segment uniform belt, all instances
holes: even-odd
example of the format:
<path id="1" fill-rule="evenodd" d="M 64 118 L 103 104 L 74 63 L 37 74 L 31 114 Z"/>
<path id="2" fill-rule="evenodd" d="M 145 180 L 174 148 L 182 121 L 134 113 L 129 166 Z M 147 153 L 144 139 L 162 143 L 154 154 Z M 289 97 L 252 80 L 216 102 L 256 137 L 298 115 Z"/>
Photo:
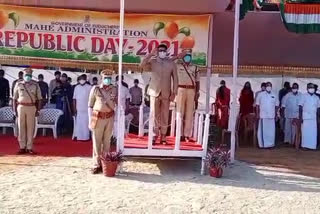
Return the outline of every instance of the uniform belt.
<path id="1" fill-rule="evenodd" d="M 110 118 L 114 115 L 114 111 L 109 112 L 105 112 L 93 111 L 93 117 L 96 117 L 100 119 L 106 119 Z"/>
<path id="2" fill-rule="evenodd" d="M 35 106 L 35 103 L 28 103 L 18 102 L 18 105 L 27 106 Z"/>
<path id="3" fill-rule="evenodd" d="M 179 88 L 190 89 L 195 89 L 195 86 L 191 85 L 178 85 Z"/>

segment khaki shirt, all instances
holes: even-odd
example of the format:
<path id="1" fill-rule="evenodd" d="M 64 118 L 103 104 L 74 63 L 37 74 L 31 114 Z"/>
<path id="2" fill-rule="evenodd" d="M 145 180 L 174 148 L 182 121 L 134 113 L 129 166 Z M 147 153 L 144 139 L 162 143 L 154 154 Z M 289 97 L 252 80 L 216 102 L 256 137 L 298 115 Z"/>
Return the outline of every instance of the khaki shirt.
<path id="1" fill-rule="evenodd" d="M 39 87 L 38 83 L 32 80 L 31 81 L 27 83 L 24 81 L 19 81 L 15 87 L 14 90 L 13 98 L 15 101 L 16 99 L 18 103 L 26 103 L 31 104 L 42 99 L 40 87 Z"/>
<path id="2" fill-rule="evenodd" d="M 197 66 L 192 65 L 186 66 L 186 64 L 184 69 L 184 67 L 182 63 L 179 63 L 177 67 L 179 68 L 177 69 L 178 75 L 178 79 L 179 85 L 195 86 L 195 83 L 198 82 L 199 82 L 199 76 L 197 72 Z M 188 71 L 190 75 L 190 77 L 188 74 L 185 69 L 185 67 Z"/>
<path id="3" fill-rule="evenodd" d="M 107 89 L 104 89 L 99 86 L 92 87 L 89 97 L 88 107 L 93 108 L 94 111 L 105 112 L 110 112 L 114 111 L 116 103 L 115 104 L 117 97 L 117 91 L 116 87 L 112 86 Z"/>

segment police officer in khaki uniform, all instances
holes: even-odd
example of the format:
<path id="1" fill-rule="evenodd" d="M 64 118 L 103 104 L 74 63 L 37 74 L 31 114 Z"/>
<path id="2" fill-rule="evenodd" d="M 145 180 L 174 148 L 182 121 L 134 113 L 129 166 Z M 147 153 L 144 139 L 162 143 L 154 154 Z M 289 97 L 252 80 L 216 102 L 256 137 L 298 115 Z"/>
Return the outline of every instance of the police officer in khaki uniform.
<path id="1" fill-rule="evenodd" d="M 178 92 L 176 100 L 177 104 L 177 112 L 181 113 L 181 118 L 183 122 L 182 125 L 182 135 L 181 140 L 189 142 L 192 135 L 192 131 L 193 117 L 195 109 L 195 102 L 197 102 L 199 97 L 199 79 L 198 70 L 197 66 L 191 64 L 192 58 L 192 49 L 187 49 L 182 52 L 178 57 L 179 59 L 177 67 L 178 73 Z"/>
<path id="2" fill-rule="evenodd" d="M 35 124 L 35 118 L 38 114 L 41 107 L 41 91 L 39 86 L 37 82 L 32 79 L 32 69 L 29 68 L 24 71 L 24 79 L 18 82 L 14 89 L 13 98 L 13 108 L 18 120 L 18 127 L 19 133 L 18 138 L 20 149 L 18 154 L 23 154 L 27 153 L 31 154 L 35 154 L 33 150 L 32 151 L 33 145 L 33 139 Z"/>
<path id="3" fill-rule="evenodd" d="M 102 168 L 100 159 L 100 155 L 104 152 L 108 152 L 110 148 L 110 142 L 113 130 L 114 120 L 115 113 L 114 112 L 116 106 L 117 96 L 117 92 L 116 88 L 111 83 L 112 79 L 109 75 L 113 72 L 109 70 L 103 70 L 101 74 L 102 74 L 102 84 L 99 86 L 95 86 L 91 89 L 88 106 L 89 108 L 89 127 L 92 131 L 93 149 L 93 156 L 94 166 L 92 170 L 92 174 L 97 174 L 102 172 Z"/>
<path id="4" fill-rule="evenodd" d="M 160 142 L 164 144 L 166 143 L 166 135 L 168 127 L 168 123 L 170 102 L 174 100 L 176 95 L 177 95 L 178 83 L 177 68 L 175 63 L 171 59 L 167 57 L 167 46 L 161 43 L 156 50 L 155 48 L 149 55 L 147 55 L 141 63 L 141 67 L 146 67 L 147 65 L 151 65 L 151 78 L 147 92 L 150 97 L 150 112 L 151 116 L 154 120 L 155 125 L 154 132 L 153 144 L 155 144 L 160 131 L 161 137 Z"/>

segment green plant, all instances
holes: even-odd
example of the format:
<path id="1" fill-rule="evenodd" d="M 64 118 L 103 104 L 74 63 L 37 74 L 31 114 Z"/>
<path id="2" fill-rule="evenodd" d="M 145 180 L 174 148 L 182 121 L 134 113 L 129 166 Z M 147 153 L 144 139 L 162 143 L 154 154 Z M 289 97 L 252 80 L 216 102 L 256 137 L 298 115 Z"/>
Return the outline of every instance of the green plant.
<path id="1" fill-rule="evenodd" d="M 208 162 L 209 167 L 223 168 L 227 167 L 230 163 L 230 150 L 228 150 L 218 147 L 217 148 L 213 147 L 208 150 L 208 153 L 206 159 L 207 164 Z"/>
<path id="2" fill-rule="evenodd" d="M 122 151 L 117 152 L 115 151 L 113 152 L 109 152 L 103 153 L 100 157 L 101 160 L 105 162 L 119 162 L 117 163 L 123 162 L 125 161 Z"/>

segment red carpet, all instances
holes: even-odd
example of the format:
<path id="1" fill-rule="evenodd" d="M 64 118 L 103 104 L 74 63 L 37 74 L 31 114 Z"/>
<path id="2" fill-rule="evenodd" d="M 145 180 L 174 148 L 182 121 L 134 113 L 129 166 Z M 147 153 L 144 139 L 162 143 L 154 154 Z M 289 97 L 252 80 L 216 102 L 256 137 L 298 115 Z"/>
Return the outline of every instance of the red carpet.
<path id="1" fill-rule="evenodd" d="M 34 151 L 40 156 L 45 156 L 68 157 L 92 157 L 92 142 L 73 141 L 70 136 L 60 137 L 56 140 L 51 136 L 41 137 L 43 136 L 38 136 L 34 142 Z M 19 150 L 19 146 L 16 138 L 11 135 L 0 135 L 0 155 L 16 155 L 17 151 Z M 147 136 L 140 138 L 136 135 L 130 134 L 125 140 L 125 148 L 147 148 L 147 144 L 148 138 Z M 180 150 L 189 150 L 198 151 L 202 150 L 202 146 L 195 143 L 191 143 L 181 142 Z M 175 138 L 169 137 L 167 139 L 168 144 L 166 145 L 158 144 L 152 147 L 155 149 L 160 149 L 173 150 Z"/>
<path id="2" fill-rule="evenodd" d="M 92 145 L 91 141 L 86 142 L 82 142 L 72 141 L 70 137 L 61 137 L 56 140 L 51 136 L 44 137 L 40 136 L 35 139 L 34 144 L 34 151 L 40 156 L 48 156 L 71 157 L 92 157 Z M 12 136 L 6 135 L 0 135 L 0 155 L 15 155 L 19 149 L 19 145 L 18 144 L 17 139 Z"/>
<path id="3" fill-rule="evenodd" d="M 139 148 L 143 149 L 147 148 L 148 142 L 148 138 L 147 136 L 141 137 L 141 138 L 136 135 L 132 134 L 129 134 L 125 139 L 125 148 Z M 154 144 L 153 149 L 161 149 L 172 150 L 174 149 L 175 139 L 174 137 L 167 137 L 167 143 L 166 145 L 158 144 L 155 145 Z M 202 150 L 202 146 L 194 142 L 192 143 L 181 142 L 180 147 L 181 150 L 185 150 L 200 151 Z"/>

